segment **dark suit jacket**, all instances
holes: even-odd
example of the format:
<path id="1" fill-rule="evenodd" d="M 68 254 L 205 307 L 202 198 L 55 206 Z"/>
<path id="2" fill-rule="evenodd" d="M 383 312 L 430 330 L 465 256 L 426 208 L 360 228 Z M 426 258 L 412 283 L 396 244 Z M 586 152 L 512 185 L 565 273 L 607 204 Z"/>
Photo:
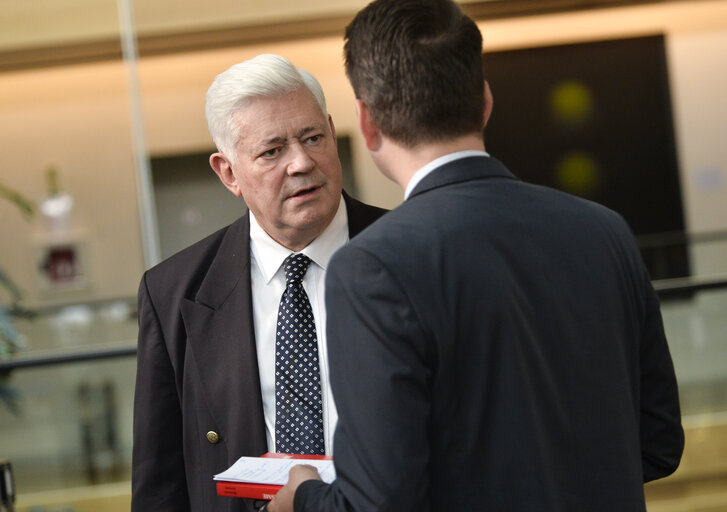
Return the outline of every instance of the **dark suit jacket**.
<path id="1" fill-rule="evenodd" d="M 134 436 L 132 482 L 132 510 L 136 512 L 187 511 L 201 512 L 245 510 L 250 505 L 239 499 L 217 497 L 213 476 L 227 468 L 242 455 L 257 456 L 267 451 L 253 322 L 250 274 L 249 219 L 247 213 L 236 222 L 177 254 L 147 272 L 142 279 L 139 292 L 139 328 L 138 363 L 134 410 Z M 385 211 L 356 201 L 345 195 L 351 239 Z M 207 432 L 216 432 L 219 440 L 214 444 L 207 439 Z"/>
<path id="2" fill-rule="evenodd" d="M 445 165 L 424 179 L 406 202 L 336 253 L 326 273 L 330 378 L 340 417 L 333 444 L 337 479 L 331 487 L 316 481 L 303 483 L 296 494 L 296 510 L 416 511 L 561 512 L 628 512 L 645 510 L 642 482 L 670 474 L 677 466 L 684 446 L 676 382 L 657 300 L 628 227 L 618 215 L 602 206 L 552 190 L 520 182 L 494 158 L 472 157 Z"/>

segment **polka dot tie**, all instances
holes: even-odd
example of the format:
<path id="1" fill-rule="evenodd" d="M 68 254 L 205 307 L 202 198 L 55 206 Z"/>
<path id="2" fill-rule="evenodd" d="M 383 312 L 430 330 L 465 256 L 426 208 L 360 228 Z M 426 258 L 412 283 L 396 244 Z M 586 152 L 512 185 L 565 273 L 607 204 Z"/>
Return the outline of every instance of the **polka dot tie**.
<path id="1" fill-rule="evenodd" d="M 311 261 L 308 257 L 302 254 L 291 254 L 283 263 L 286 280 L 286 288 L 282 295 L 277 319 L 275 368 L 276 374 L 276 410 L 275 431 L 277 452 L 303 454 L 324 454 L 322 407 L 317 339 L 313 314 L 308 297 L 302 285 L 302 280 Z"/>

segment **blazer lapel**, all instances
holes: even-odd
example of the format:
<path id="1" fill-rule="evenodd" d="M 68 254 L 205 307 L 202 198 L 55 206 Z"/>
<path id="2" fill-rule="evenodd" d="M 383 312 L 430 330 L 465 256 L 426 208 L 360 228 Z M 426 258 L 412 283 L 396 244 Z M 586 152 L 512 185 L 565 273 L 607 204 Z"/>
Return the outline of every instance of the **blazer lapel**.
<path id="1" fill-rule="evenodd" d="M 181 312 L 207 404 L 221 436 L 234 457 L 246 454 L 259 455 L 267 450 L 266 444 L 253 321 L 250 274 L 249 219 L 247 214 L 231 225 L 223 239 L 198 290 L 194 301 L 187 299 L 182 303 Z"/>

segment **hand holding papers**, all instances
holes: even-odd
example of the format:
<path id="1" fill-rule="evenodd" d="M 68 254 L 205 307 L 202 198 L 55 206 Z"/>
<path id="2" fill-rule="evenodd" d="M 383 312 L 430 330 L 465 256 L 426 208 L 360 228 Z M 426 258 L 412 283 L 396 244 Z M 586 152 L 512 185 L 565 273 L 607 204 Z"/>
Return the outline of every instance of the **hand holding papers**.
<path id="1" fill-rule="evenodd" d="M 323 481 L 330 483 L 336 478 L 332 459 L 321 457 L 292 456 L 281 454 L 266 454 L 262 457 L 241 457 L 227 470 L 214 476 L 217 483 L 217 495 L 270 500 L 287 481 L 290 468 L 300 464 L 306 464 L 316 467 Z"/>
<path id="2" fill-rule="evenodd" d="M 287 481 L 290 468 L 299 464 L 306 464 L 315 466 L 324 482 L 330 483 L 336 478 L 332 460 L 308 459 L 296 459 L 257 457 L 242 457 L 226 471 L 214 476 L 214 480 L 270 484 L 283 486 Z"/>

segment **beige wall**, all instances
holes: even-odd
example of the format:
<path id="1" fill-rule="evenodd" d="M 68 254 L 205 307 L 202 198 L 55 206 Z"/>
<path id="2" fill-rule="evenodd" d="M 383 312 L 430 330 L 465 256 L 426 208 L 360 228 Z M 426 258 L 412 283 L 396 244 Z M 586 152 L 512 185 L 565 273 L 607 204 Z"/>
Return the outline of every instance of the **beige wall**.
<path id="1" fill-rule="evenodd" d="M 122 63 L 116 62 L 0 74 L 0 180 L 34 200 L 43 198 L 43 171 L 50 162 L 59 165 L 63 188 L 76 197 L 76 237 L 86 241 L 90 286 L 78 293 L 48 294 L 36 288 L 34 250 L 45 236 L 39 223 L 28 224 L 9 204 L 0 201 L 0 238 L 3 242 L 0 263 L 27 291 L 30 302 L 35 304 L 79 298 L 94 299 L 134 295 L 143 266 L 139 224 L 126 69 Z M 727 151 L 723 140 L 727 131 L 727 69 L 727 1 L 690 1 L 480 23 L 488 50 L 655 33 L 666 33 L 687 223 L 692 232 L 727 228 Z M 138 65 L 147 147 L 152 155 L 189 151 L 211 146 L 203 114 L 204 92 L 215 75 L 234 63 L 263 52 L 278 53 L 313 72 L 322 82 L 338 132 L 352 134 L 356 174 L 362 200 L 390 208 L 401 202 L 402 193 L 376 171 L 357 133 L 352 94 L 342 71 L 340 38 L 327 38 L 143 59 Z M 704 257 L 703 268 L 717 271 L 724 258 L 713 255 Z"/>
<path id="2" fill-rule="evenodd" d="M 263 2 L 252 0 L 148 0 L 141 1 L 127 0 L 132 7 L 137 33 L 144 35 L 153 35 L 231 27 L 273 24 L 279 22 L 296 21 L 336 17 L 350 17 L 367 4 L 369 0 L 270 0 Z M 3 0 L 0 22 L 0 50 L 56 44 L 65 42 L 74 43 L 91 40 L 118 37 L 119 31 L 117 0 Z M 480 0 L 460 0 L 462 4 Z"/>
<path id="3" fill-rule="evenodd" d="M 30 303 L 77 298 L 96 298 L 122 296 L 131 294 L 141 269 L 141 252 L 134 177 L 128 102 L 125 96 L 123 69 L 116 63 L 0 75 L 0 181 L 35 201 L 41 201 L 45 192 L 44 170 L 50 163 L 59 167 L 62 188 L 72 193 L 75 199 L 76 221 L 72 238 L 84 242 L 90 285 L 80 293 L 44 294 L 38 289 L 35 277 L 35 256 L 37 247 L 49 241 L 39 219 L 29 224 L 5 201 L 0 202 L 0 238 L 3 242 L 0 264 L 26 292 Z"/>

